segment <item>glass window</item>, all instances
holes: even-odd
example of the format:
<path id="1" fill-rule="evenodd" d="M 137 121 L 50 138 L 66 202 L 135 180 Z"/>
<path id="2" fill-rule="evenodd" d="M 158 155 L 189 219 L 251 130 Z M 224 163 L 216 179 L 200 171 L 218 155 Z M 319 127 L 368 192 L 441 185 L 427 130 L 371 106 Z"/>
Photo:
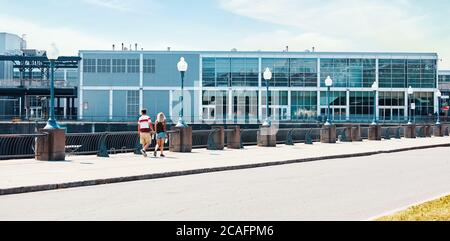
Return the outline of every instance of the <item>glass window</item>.
<path id="1" fill-rule="evenodd" d="M 289 70 L 290 72 L 289 63 L 289 59 L 283 59 L 279 58 L 277 59 L 263 59 L 262 62 L 262 71 L 264 72 L 266 68 L 270 68 L 273 74 L 273 76 L 269 83 L 269 86 L 276 87 L 288 87 L 289 85 L 289 77 L 290 79 Z M 265 81 L 263 78 L 263 86 L 266 86 Z"/>
<path id="2" fill-rule="evenodd" d="M 203 58 L 202 61 L 202 70 L 203 86 L 206 87 L 215 87 L 216 85 L 216 72 L 215 74 L 216 68 L 216 62 L 215 58 Z"/>
<path id="3" fill-rule="evenodd" d="M 375 59 L 321 59 L 321 86 L 325 88 L 325 80 L 329 75 L 333 80 L 333 87 L 344 87 L 367 88 L 372 86 L 376 79 L 376 63 Z"/>
<path id="4" fill-rule="evenodd" d="M 125 73 L 126 67 L 126 60 L 124 59 L 112 59 L 112 72 L 115 73 Z"/>
<path id="5" fill-rule="evenodd" d="M 140 98 L 139 95 L 139 91 L 135 91 L 133 90 L 131 91 L 127 91 L 127 101 L 126 105 L 127 109 L 127 117 L 135 117 L 139 115 L 139 102 Z"/>
<path id="6" fill-rule="evenodd" d="M 422 60 L 412 59 L 408 60 L 402 59 L 379 59 L 380 85 L 381 88 L 406 88 L 410 86 L 417 88 L 436 88 L 436 73 L 437 69 L 436 64 L 436 60 Z"/>
<path id="7" fill-rule="evenodd" d="M 373 92 L 364 92 L 358 91 L 360 92 L 350 92 L 350 116 L 351 120 L 362 121 L 368 121 L 372 120 L 374 112 L 373 112 L 375 101 L 375 97 Z"/>
<path id="8" fill-rule="evenodd" d="M 207 120 L 226 121 L 228 116 L 228 91 L 203 91 L 203 120 Z"/>
<path id="9" fill-rule="evenodd" d="M 403 92 L 379 92 L 379 106 L 389 106 L 404 107 L 405 105 L 405 93 Z"/>
<path id="10" fill-rule="evenodd" d="M 304 91 L 306 92 L 298 91 L 292 91 L 291 96 L 291 120 L 306 120 L 315 119 L 317 116 L 317 91 Z"/>
<path id="11" fill-rule="evenodd" d="M 140 59 L 128 59 L 127 62 L 127 72 L 130 73 L 139 73 L 140 71 Z"/>
<path id="12" fill-rule="evenodd" d="M 96 71 L 97 64 L 97 60 L 95 59 L 84 59 L 83 62 L 83 72 L 86 73 L 95 73 Z"/>
<path id="13" fill-rule="evenodd" d="M 290 86 L 299 87 L 317 87 L 317 59 L 290 59 Z"/>
<path id="14" fill-rule="evenodd" d="M 100 73 L 110 73 L 111 71 L 111 59 L 97 59 L 97 72 Z"/>
<path id="15" fill-rule="evenodd" d="M 416 103 L 415 116 L 427 117 L 431 117 L 435 114 L 434 111 L 434 93 L 432 92 L 417 92 L 415 93 L 414 93 L 410 101 L 409 100 L 410 104 L 412 103 Z"/>
<path id="16" fill-rule="evenodd" d="M 156 60 L 154 59 L 144 59 L 144 63 L 142 64 L 144 64 L 143 69 L 144 69 L 144 73 L 149 73 L 154 74 L 156 71 Z"/>

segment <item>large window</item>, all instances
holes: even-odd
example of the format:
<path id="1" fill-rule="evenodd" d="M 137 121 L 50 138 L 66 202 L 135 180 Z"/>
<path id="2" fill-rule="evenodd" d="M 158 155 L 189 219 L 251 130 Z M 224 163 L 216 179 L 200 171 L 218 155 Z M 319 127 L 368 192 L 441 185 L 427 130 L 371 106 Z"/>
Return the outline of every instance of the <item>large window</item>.
<path id="1" fill-rule="evenodd" d="M 449 83 L 450 81 L 450 74 L 446 75 L 441 74 L 440 76 L 439 74 L 439 83 Z"/>
<path id="2" fill-rule="evenodd" d="M 291 120 L 306 120 L 315 119 L 317 116 L 317 91 L 293 91 L 291 94 Z"/>
<path id="3" fill-rule="evenodd" d="M 414 88 L 436 88 L 436 60 L 417 60 L 409 59 L 411 60 L 399 59 L 379 59 L 379 70 L 380 88 L 406 88 L 410 86 Z"/>
<path id="4" fill-rule="evenodd" d="M 202 62 L 202 70 L 203 86 L 206 87 L 215 87 L 216 85 L 216 59 L 214 58 L 204 58 Z"/>
<path id="5" fill-rule="evenodd" d="M 425 116 L 431 117 L 435 114 L 434 109 L 434 93 L 432 92 L 415 92 L 410 100 L 410 103 L 415 103 L 416 107 L 416 108 L 414 112 L 415 116 L 427 117 Z"/>
<path id="6" fill-rule="evenodd" d="M 112 59 L 112 72 L 115 73 L 125 73 L 126 67 L 126 60 L 124 59 Z"/>
<path id="7" fill-rule="evenodd" d="M 350 119 L 356 121 L 365 121 L 373 119 L 373 112 L 375 101 L 375 97 L 373 92 L 364 92 L 358 91 L 360 92 L 350 92 Z"/>
<path id="8" fill-rule="evenodd" d="M 288 120 L 290 112 L 288 102 L 288 91 L 269 91 L 269 116 L 271 116 L 272 120 L 277 120 L 279 121 Z M 267 111 L 266 100 L 266 93 L 264 90 L 262 93 L 262 112 L 264 119 L 266 116 Z"/>
<path id="9" fill-rule="evenodd" d="M 127 91 L 127 101 L 126 105 L 127 117 L 134 117 L 139 115 L 139 102 L 140 98 L 139 95 L 139 91 L 135 91 L 134 90 L 130 91 Z"/>
<path id="10" fill-rule="evenodd" d="M 376 79 L 376 63 L 375 59 L 321 59 L 321 86 L 324 87 L 325 85 L 325 80 L 329 75 L 333 80 L 333 87 L 371 87 Z"/>
<path id="11" fill-rule="evenodd" d="M 262 62 L 262 71 L 269 67 L 273 74 L 273 78 L 269 81 L 269 86 L 282 87 L 288 87 L 289 85 L 289 69 L 290 71 L 289 63 L 289 59 L 282 59 L 279 58 L 275 59 L 263 59 Z M 265 82 L 264 80 L 262 86 L 266 86 Z"/>
<path id="12" fill-rule="evenodd" d="M 290 86 L 297 87 L 317 87 L 317 59 L 290 59 Z"/>
<path id="13" fill-rule="evenodd" d="M 139 73 L 140 71 L 140 60 L 138 59 L 128 59 L 127 62 L 127 72 L 130 73 Z"/>
<path id="14" fill-rule="evenodd" d="M 379 92 L 379 106 L 386 106 L 405 107 L 405 93 L 403 92 Z"/>
<path id="15" fill-rule="evenodd" d="M 203 58 L 202 64 L 203 86 L 208 87 L 248 86 L 258 86 L 258 81 L 259 63 L 257 58 Z"/>
<path id="16" fill-rule="evenodd" d="M 85 73 L 95 73 L 96 71 L 97 63 L 96 65 L 97 61 L 96 59 L 84 59 L 83 62 L 84 67 L 83 70 Z"/>
<path id="17" fill-rule="evenodd" d="M 203 120 L 208 121 L 223 121 L 227 120 L 228 112 L 228 96 L 227 91 L 203 91 Z"/>
<path id="18" fill-rule="evenodd" d="M 252 121 L 254 122 L 258 120 L 258 91 L 233 91 L 232 102 L 233 102 L 232 109 L 232 115 L 231 119 L 237 122 L 245 122 L 247 123 Z"/>
<path id="19" fill-rule="evenodd" d="M 144 64 L 143 69 L 144 67 L 144 73 L 150 73 L 152 74 L 156 72 L 156 60 L 154 59 L 144 59 Z"/>
<path id="20" fill-rule="evenodd" d="M 258 81 L 259 63 L 258 59 L 254 58 L 231 58 L 231 86 L 258 86 Z"/>
<path id="21" fill-rule="evenodd" d="M 111 59 L 98 59 L 97 62 L 97 72 L 100 73 L 110 73 L 111 71 Z"/>

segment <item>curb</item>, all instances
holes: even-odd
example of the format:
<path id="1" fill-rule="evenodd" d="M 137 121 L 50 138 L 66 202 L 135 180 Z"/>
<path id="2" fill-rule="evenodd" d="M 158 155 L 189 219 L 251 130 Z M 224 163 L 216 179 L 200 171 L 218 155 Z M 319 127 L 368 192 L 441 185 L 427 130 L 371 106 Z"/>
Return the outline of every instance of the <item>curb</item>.
<path id="1" fill-rule="evenodd" d="M 446 144 L 441 144 L 426 146 L 413 147 L 382 151 L 366 152 L 362 153 L 346 154 L 319 157 L 307 158 L 292 160 L 272 162 L 250 164 L 234 166 L 229 166 L 213 168 L 196 169 L 190 170 L 172 172 L 143 175 L 123 177 L 72 182 L 56 184 L 51 184 L 19 187 L 4 189 L 0 189 L 0 196 L 38 192 L 83 187 L 103 185 L 113 184 L 129 182 L 167 178 L 173 177 L 195 175 L 210 173 L 250 169 L 285 165 L 302 163 L 326 160 L 369 156 L 383 154 L 396 153 L 417 150 L 430 149 L 444 147 L 450 147 L 450 143 Z"/>

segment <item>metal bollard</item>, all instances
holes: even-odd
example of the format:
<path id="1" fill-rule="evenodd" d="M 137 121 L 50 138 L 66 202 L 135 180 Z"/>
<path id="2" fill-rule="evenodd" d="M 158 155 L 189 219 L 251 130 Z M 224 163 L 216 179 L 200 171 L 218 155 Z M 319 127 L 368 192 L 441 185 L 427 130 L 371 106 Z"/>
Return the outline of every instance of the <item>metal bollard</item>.
<path id="1" fill-rule="evenodd" d="M 218 130 L 214 130 L 209 134 L 208 139 L 208 148 L 206 149 L 211 150 L 218 150 L 218 148 L 214 140 L 214 136 L 217 131 L 218 133 Z"/>
<path id="2" fill-rule="evenodd" d="M 396 134 L 395 138 L 397 139 L 401 139 L 402 138 L 401 135 L 401 127 L 398 127 L 396 130 Z"/>
<path id="3" fill-rule="evenodd" d="M 293 134 L 294 130 L 290 130 L 287 135 L 286 145 L 288 145 L 293 146 L 294 144 L 293 138 Z"/>
<path id="4" fill-rule="evenodd" d="M 108 158 L 109 157 L 109 153 L 108 152 L 106 138 L 107 140 L 107 134 L 106 134 L 101 137 L 99 144 L 97 156 L 100 157 Z"/>
<path id="5" fill-rule="evenodd" d="M 313 145 L 312 133 L 312 129 L 310 129 L 308 133 L 306 135 L 305 140 L 305 144 L 309 145 Z"/>
<path id="6" fill-rule="evenodd" d="M 386 128 L 385 138 L 386 140 L 390 140 L 391 138 L 390 131 L 391 133 L 390 128 Z"/>

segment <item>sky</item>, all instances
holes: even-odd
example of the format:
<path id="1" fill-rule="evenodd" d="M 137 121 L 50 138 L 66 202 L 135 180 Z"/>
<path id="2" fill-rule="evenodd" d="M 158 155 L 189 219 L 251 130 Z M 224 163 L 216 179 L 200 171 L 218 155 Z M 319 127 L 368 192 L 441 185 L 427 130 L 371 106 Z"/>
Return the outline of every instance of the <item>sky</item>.
<path id="1" fill-rule="evenodd" d="M 450 69 L 450 0 L 320 0 L 155 0 L 0 0 L 0 32 L 9 32 L 25 36 L 30 48 L 47 49 L 54 41 L 63 55 L 77 55 L 79 50 L 112 50 L 112 43 L 119 47 L 123 42 L 127 46 L 137 44 L 146 50 L 165 50 L 168 46 L 173 50 L 245 50 L 282 51 L 288 45 L 291 51 L 304 51 L 313 47 L 318 51 L 367 51 L 408 52 L 438 52 L 441 59 L 440 69 Z"/>

